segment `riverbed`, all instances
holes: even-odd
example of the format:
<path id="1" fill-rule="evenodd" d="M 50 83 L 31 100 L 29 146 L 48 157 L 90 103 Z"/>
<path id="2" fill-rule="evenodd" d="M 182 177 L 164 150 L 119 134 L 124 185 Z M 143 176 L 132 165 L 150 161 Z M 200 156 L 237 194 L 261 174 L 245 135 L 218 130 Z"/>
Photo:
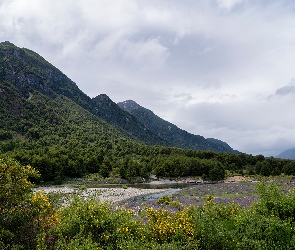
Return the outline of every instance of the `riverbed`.
<path id="1" fill-rule="evenodd" d="M 50 186 L 48 187 L 42 187 L 34 188 L 34 191 L 37 192 L 41 190 L 47 194 L 51 193 L 62 194 L 67 195 L 76 194 L 83 198 L 97 198 L 101 201 L 116 202 L 132 199 L 130 198 L 141 197 L 142 199 L 155 200 L 164 195 L 171 195 L 181 190 L 178 188 L 170 188 L 162 189 L 164 188 L 154 189 L 143 189 L 130 187 L 124 188 L 123 187 L 119 188 L 86 188 L 82 190 L 81 189 L 67 186 L 62 187 L 54 186 Z"/>

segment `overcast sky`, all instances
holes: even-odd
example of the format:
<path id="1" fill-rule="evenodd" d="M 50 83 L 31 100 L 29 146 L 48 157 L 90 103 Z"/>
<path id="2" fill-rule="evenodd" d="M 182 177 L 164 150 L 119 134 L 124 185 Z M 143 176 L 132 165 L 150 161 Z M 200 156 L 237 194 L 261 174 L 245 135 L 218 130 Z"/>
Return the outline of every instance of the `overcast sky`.
<path id="1" fill-rule="evenodd" d="M 92 0 L 0 0 L 0 41 L 9 41 L 20 47 L 25 47 L 35 51 L 61 70 L 77 84 L 81 90 L 91 97 L 104 93 L 116 102 L 132 99 L 161 117 L 194 134 L 198 134 L 208 138 L 213 137 L 224 141 L 237 150 L 255 155 L 275 156 L 284 150 L 295 147 L 295 0 Z"/>

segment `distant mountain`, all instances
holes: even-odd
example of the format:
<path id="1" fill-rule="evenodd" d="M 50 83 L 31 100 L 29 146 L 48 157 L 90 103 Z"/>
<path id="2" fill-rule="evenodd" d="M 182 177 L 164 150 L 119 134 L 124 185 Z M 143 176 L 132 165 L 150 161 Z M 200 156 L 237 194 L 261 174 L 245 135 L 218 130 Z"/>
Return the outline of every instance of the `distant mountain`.
<path id="1" fill-rule="evenodd" d="M 218 139 L 212 138 L 208 138 L 205 140 L 210 141 L 216 145 L 218 145 L 226 150 L 226 151 L 223 152 L 231 152 L 233 150 L 233 154 L 234 153 L 240 153 L 239 151 L 235 150 L 234 150 L 225 142 L 222 141 Z"/>
<path id="2" fill-rule="evenodd" d="M 279 154 L 276 158 L 288 159 L 295 160 L 295 148 L 291 148 L 293 149 L 289 149 Z"/>
<path id="3" fill-rule="evenodd" d="M 152 111 L 145 108 L 141 106 L 132 100 L 128 100 L 123 102 L 118 103 L 118 106 L 129 113 L 134 116 L 148 129 L 164 140 L 170 145 L 181 148 L 185 149 L 206 150 L 210 150 L 218 152 L 224 152 L 239 153 L 238 151 L 234 150 L 226 143 L 216 139 L 212 138 L 206 139 L 202 136 L 189 133 L 186 131 L 179 128 L 173 124 L 155 115 Z"/>

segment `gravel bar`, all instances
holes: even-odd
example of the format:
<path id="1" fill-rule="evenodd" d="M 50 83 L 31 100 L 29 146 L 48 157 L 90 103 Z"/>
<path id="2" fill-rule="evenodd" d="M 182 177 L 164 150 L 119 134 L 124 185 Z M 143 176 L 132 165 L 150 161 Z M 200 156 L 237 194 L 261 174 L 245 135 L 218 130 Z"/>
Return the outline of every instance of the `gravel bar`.
<path id="1" fill-rule="evenodd" d="M 117 202 L 130 199 L 135 197 L 148 195 L 153 194 L 159 194 L 159 198 L 163 192 L 163 196 L 172 189 L 140 189 L 131 187 L 125 188 L 88 188 L 84 190 L 79 190 L 78 188 L 68 187 L 39 187 L 34 189 L 34 191 L 37 192 L 41 190 L 45 193 L 52 193 L 71 194 L 75 193 L 84 198 L 98 197 L 102 201 Z"/>

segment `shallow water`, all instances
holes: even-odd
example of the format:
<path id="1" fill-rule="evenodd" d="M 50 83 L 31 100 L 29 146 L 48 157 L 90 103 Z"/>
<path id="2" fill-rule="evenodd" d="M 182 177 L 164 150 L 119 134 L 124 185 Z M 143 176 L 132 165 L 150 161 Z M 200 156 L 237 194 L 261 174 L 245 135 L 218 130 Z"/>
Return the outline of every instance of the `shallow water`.
<path id="1" fill-rule="evenodd" d="M 136 201 L 140 200 L 141 201 L 152 201 L 157 200 L 161 197 L 167 195 L 172 195 L 180 191 L 182 189 L 178 188 L 171 189 L 173 188 L 170 189 L 159 193 L 156 193 L 148 194 L 144 195 L 135 197 L 130 200 Z"/>
<path id="2" fill-rule="evenodd" d="M 168 182 L 164 182 L 158 181 L 160 182 L 143 183 L 129 184 L 124 184 L 124 186 L 142 189 L 170 189 L 168 188 L 175 189 L 179 189 L 187 187 L 194 185 L 198 185 L 196 184 L 186 183 Z M 122 184 L 96 184 L 94 185 L 88 185 L 89 187 L 104 188 L 121 188 L 122 186 Z"/>

